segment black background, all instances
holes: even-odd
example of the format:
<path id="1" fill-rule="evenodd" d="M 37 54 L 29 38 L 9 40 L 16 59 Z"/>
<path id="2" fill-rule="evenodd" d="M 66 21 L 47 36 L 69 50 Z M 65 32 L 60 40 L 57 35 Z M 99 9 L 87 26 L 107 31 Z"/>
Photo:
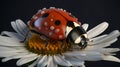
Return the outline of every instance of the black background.
<path id="1" fill-rule="evenodd" d="M 0 2 L 0 32 L 4 30 L 13 31 L 12 26 L 11 28 L 10 22 L 15 20 L 17 19 L 21 19 L 25 22 L 27 22 L 38 10 L 43 8 L 46 7 L 46 8 L 53 7 L 61 8 L 65 9 L 69 12 L 70 12 L 79 19 L 80 22 L 84 23 L 88 23 L 90 25 L 89 28 L 89 29 L 104 21 L 106 21 L 110 24 L 109 27 L 103 34 L 105 33 L 109 33 L 113 30 L 119 29 L 120 30 L 120 4 L 119 0 L 2 0 Z M 112 62 L 100 61 L 96 61 L 98 62 L 87 62 L 85 63 L 87 67 L 120 67 L 120 63 Z M 0 67 L 16 67 L 16 60 L 12 60 L 5 63 L 0 62 Z M 120 36 L 119 39 L 112 47 L 119 47 L 120 49 Z M 117 52 L 117 57 L 119 57 L 120 59 L 120 52 Z M 25 65 L 21 66 L 24 67 L 25 67 Z"/>

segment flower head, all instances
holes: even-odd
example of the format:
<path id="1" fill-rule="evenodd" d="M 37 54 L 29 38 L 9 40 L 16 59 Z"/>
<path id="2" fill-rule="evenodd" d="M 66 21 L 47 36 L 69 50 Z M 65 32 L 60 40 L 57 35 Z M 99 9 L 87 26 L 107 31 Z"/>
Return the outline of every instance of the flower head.
<path id="1" fill-rule="evenodd" d="M 30 32 L 25 42 L 19 42 L 21 41 L 26 37 L 26 33 L 27 33 L 29 29 L 23 21 L 18 19 L 18 20 L 11 22 L 11 24 L 13 28 L 16 32 L 13 32 L 3 31 L 0 36 L 0 57 L 4 57 L 2 60 L 2 62 L 5 62 L 12 59 L 19 59 L 16 64 L 19 66 L 24 65 L 22 64 L 26 64 L 30 62 L 32 63 L 27 67 L 35 67 L 33 66 L 42 67 L 46 67 L 44 66 L 51 67 L 57 67 L 58 65 L 63 66 L 78 66 L 85 67 L 84 62 L 87 61 L 97 61 L 102 60 L 111 61 L 120 62 L 120 59 L 119 59 L 114 56 L 115 54 L 115 52 L 120 51 L 120 49 L 118 48 L 108 48 L 111 44 L 117 41 L 117 38 L 120 34 L 120 32 L 117 30 L 115 30 L 109 34 L 105 34 L 100 36 L 97 35 L 99 35 L 107 29 L 108 25 L 108 23 L 106 22 L 104 22 L 98 25 L 92 29 L 87 32 L 88 37 L 88 44 L 86 48 L 81 50 L 80 47 L 75 47 L 70 45 L 65 42 L 64 42 L 63 46 L 61 41 L 53 40 L 55 41 L 51 40 L 47 41 L 48 40 L 44 40 L 44 37 L 34 33 Z M 87 31 L 88 25 L 89 24 L 83 24 L 82 27 Z M 48 44 L 46 47 L 46 43 Z"/>

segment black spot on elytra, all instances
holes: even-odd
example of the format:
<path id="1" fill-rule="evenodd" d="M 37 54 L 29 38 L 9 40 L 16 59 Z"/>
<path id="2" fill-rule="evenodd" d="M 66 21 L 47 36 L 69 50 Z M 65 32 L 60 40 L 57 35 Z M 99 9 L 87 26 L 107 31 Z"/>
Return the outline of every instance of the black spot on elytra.
<path id="1" fill-rule="evenodd" d="M 60 20 L 56 20 L 54 24 L 56 25 L 60 25 L 61 23 L 61 21 Z"/>

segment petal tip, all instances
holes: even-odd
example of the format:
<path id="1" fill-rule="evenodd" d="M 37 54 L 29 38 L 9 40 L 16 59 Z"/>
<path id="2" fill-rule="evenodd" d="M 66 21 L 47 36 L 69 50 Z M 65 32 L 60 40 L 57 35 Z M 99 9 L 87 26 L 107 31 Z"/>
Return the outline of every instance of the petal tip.
<path id="1" fill-rule="evenodd" d="M 16 64 L 17 66 L 21 66 L 21 65 L 18 61 Z"/>
<path id="2" fill-rule="evenodd" d="M 3 59 L 0 61 L 5 62 L 7 62 Z"/>
<path id="3" fill-rule="evenodd" d="M 20 19 L 16 19 L 16 22 L 22 22 L 22 20 Z"/>
<path id="4" fill-rule="evenodd" d="M 105 56 L 104 55 L 103 60 L 110 61 L 112 61 L 120 63 L 120 59 L 114 56 Z"/>
<path id="5" fill-rule="evenodd" d="M 102 23 L 108 27 L 109 25 L 109 23 L 108 22 L 104 22 Z"/>

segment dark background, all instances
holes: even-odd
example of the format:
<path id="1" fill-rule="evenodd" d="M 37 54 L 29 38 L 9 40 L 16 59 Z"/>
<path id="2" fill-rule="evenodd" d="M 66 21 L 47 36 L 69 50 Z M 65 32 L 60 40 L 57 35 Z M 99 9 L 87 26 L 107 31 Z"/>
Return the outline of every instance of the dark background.
<path id="1" fill-rule="evenodd" d="M 43 8 L 46 7 L 46 8 L 53 7 L 61 8 L 65 9 L 69 12 L 70 12 L 79 19 L 79 21 L 83 23 L 87 23 L 91 25 L 90 26 L 89 29 L 104 21 L 106 21 L 110 24 L 109 27 L 103 34 L 105 33 L 109 33 L 113 30 L 118 29 L 120 30 L 120 4 L 119 0 L 2 0 L 0 2 L 0 32 L 4 30 L 13 31 L 13 29 L 11 27 L 10 22 L 15 20 L 17 19 L 21 19 L 25 22 L 27 22 L 38 10 Z M 87 62 L 85 63 L 87 67 L 120 67 L 120 63 L 112 62 L 100 61 L 96 61 L 98 62 Z M 0 67 L 16 67 L 16 60 L 12 60 L 5 63 L 0 62 Z M 119 47 L 120 49 L 120 36 L 119 39 L 112 47 Z M 120 59 L 120 52 L 117 52 L 117 57 L 119 57 Z M 25 67 L 25 64 L 24 66 L 21 67 Z"/>

